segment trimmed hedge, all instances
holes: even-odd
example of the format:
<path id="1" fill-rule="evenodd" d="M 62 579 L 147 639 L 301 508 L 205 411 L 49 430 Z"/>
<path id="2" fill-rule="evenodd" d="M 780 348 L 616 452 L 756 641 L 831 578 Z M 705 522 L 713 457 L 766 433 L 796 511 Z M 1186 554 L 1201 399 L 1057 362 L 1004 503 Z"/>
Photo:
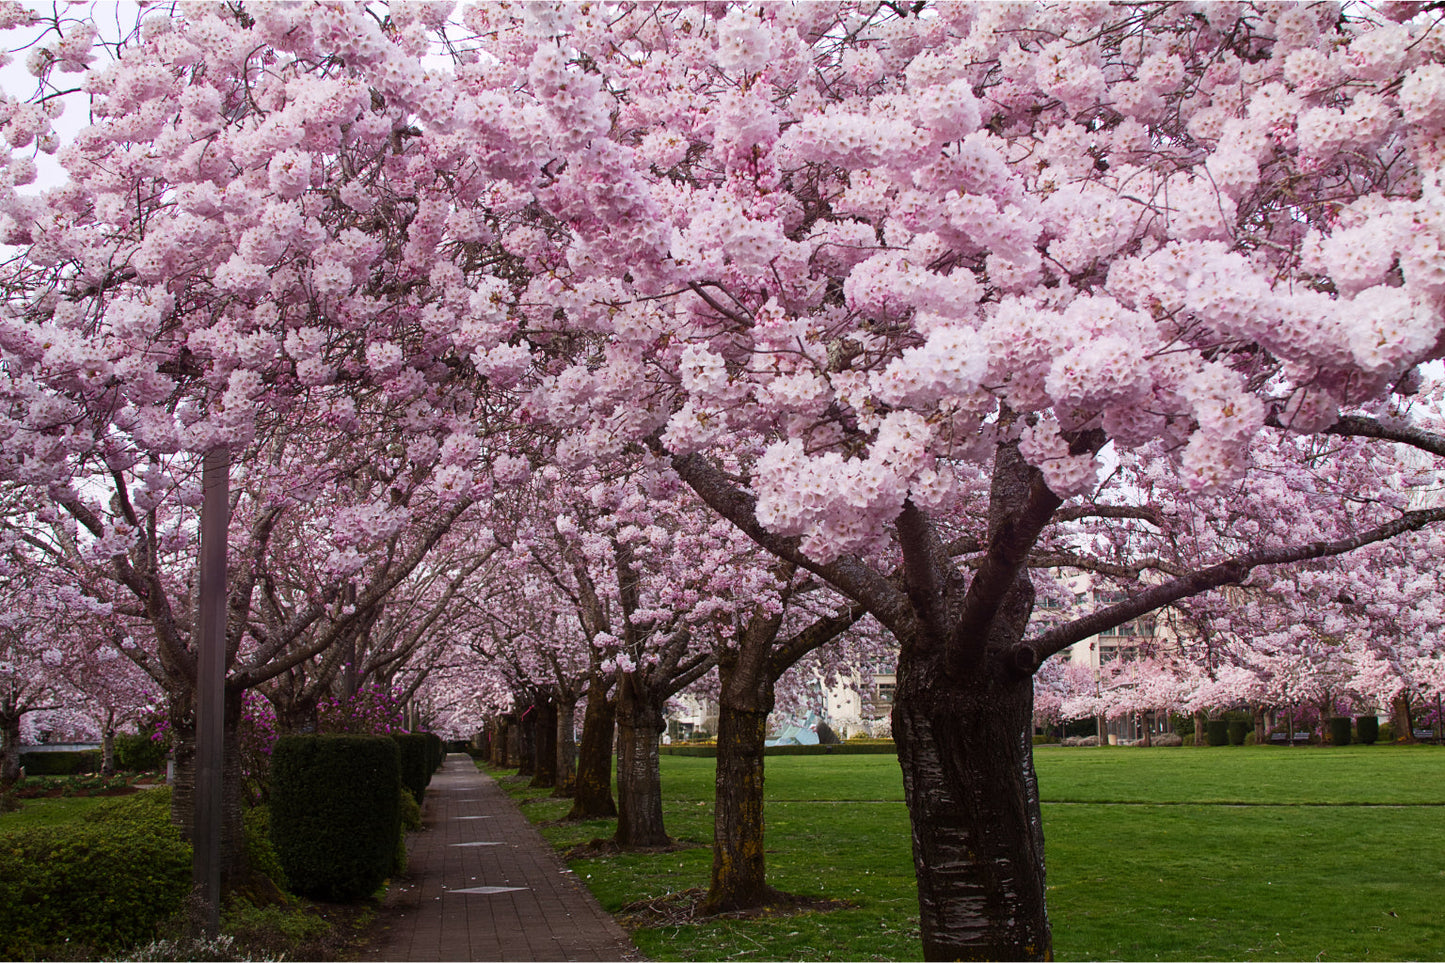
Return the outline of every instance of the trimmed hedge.
<path id="1" fill-rule="evenodd" d="M 429 765 L 428 770 L 428 778 L 440 768 L 444 762 L 447 752 L 447 744 L 435 733 L 428 732 L 423 734 L 427 740 Z"/>
<path id="2" fill-rule="evenodd" d="M 154 939 L 158 926 L 179 911 L 191 886 L 191 850 L 169 821 L 169 790 L 155 789 L 98 805 L 86 822 L 18 830 L 0 835 L 0 959 L 42 958 L 49 947 L 99 956 Z"/>
<path id="3" fill-rule="evenodd" d="M 765 749 L 765 756 L 840 755 L 861 754 L 896 754 L 896 744 L 891 741 L 874 742 L 850 742 L 827 745 L 802 745 L 770 746 Z M 689 757 L 715 758 L 718 754 L 716 745 L 674 745 L 659 747 L 661 753 Z"/>
<path id="4" fill-rule="evenodd" d="M 1251 723 L 1241 719 L 1230 719 L 1228 723 L 1228 743 L 1236 746 L 1245 745 L 1247 736 L 1253 733 Z"/>
<path id="5" fill-rule="evenodd" d="M 416 733 L 392 733 L 391 738 L 397 743 L 400 753 L 401 778 L 403 786 L 410 791 L 415 800 L 419 803 L 424 799 L 425 792 L 435 767 L 431 761 L 433 755 L 426 734 Z"/>
<path id="6" fill-rule="evenodd" d="M 1360 742 L 1366 745 L 1373 745 L 1380 737 L 1380 724 L 1377 716 L 1361 716 L 1356 718 L 1356 728 Z"/>
<path id="7" fill-rule="evenodd" d="M 279 738 L 272 755 L 271 836 L 293 892 L 316 899 L 338 901 L 360 900 L 373 894 L 392 871 L 402 838 L 399 801 L 402 790 L 400 749 L 396 740 L 385 736 L 331 735 L 289 735 Z"/>
<path id="8" fill-rule="evenodd" d="M 65 776 L 98 773 L 102 763 L 102 752 L 98 749 L 85 750 L 46 751 L 42 752 L 21 752 L 20 757 L 20 766 L 25 769 L 27 776 Z"/>
<path id="9" fill-rule="evenodd" d="M 1206 735 L 1208 744 L 1212 747 L 1229 745 L 1229 722 L 1224 719 L 1211 719 L 1206 721 Z"/>
<path id="10" fill-rule="evenodd" d="M 121 733 L 115 737 L 116 766 L 119 770 L 131 772 L 146 772 L 159 770 L 165 768 L 168 752 L 163 743 L 155 741 L 143 734 L 131 734 Z"/>
<path id="11" fill-rule="evenodd" d="M 1352 720 L 1348 717 L 1330 717 L 1328 721 L 1328 728 L 1332 744 L 1336 746 L 1347 746 L 1351 741 L 1351 724 Z"/>

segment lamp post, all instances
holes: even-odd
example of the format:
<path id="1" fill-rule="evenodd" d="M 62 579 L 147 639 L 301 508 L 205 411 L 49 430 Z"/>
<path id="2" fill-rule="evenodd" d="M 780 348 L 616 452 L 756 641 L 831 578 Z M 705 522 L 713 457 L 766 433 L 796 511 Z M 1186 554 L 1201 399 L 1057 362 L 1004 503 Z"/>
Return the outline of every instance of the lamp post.
<path id="1" fill-rule="evenodd" d="M 205 453 L 199 570 L 198 652 L 196 690 L 196 774 L 193 843 L 193 886 L 205 915 L 199 920 L 208 938 L 219 932 L 223 779 L 227 583 L 226 570 L 229 515 L 229 448 L 219 445 Z"/>

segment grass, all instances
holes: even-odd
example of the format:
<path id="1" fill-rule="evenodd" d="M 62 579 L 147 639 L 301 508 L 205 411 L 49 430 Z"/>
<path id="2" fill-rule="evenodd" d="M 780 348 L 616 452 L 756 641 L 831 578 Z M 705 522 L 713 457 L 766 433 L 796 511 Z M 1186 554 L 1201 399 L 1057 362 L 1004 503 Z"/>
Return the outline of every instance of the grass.
<path id="1" fill-rule="evenodd" d="M 23 799 L 18 801 L 20 807 L 14 812 L 0 813 L 0 832 L 23 828 L 57 825 L 82 818 L 97 806 L 105 801 L 105 797 L 62 796 L 49 798 Z"/>
<path id="2" fill-rule="evenodd" d="M 1445 753 L 1431 747 L 1374 747 L 1323 749 L 1273 747 L 1198 749 L 1038 749 L 1037 754 L 1049 865 L 1049 907 L 1059 959 L 1131 959 L 1376 960 L 1445 958 L 1445 918 L 1437 911 L 1445 892 Z M 827 913 L 637 929 L 632 934 L 642 952 L 657 960 L 746 959 L 919 959 L 916 896 L 899 768 L 891 756 L 771 757 L 767 766 L 769 881 L 785 891 L 851 900 L 854 908 Z M 669 853 L 573 860 L 570 865 L 614 914 L 633 901 L 707 885 L 710 865 L 713 759 L 667 756 L 662 761 L 668 832 L 697 848 Z M 559 823 L 569 805 L 499 774 L 552 844 L 563 849 L 612 834 L 613 822 Z"/>

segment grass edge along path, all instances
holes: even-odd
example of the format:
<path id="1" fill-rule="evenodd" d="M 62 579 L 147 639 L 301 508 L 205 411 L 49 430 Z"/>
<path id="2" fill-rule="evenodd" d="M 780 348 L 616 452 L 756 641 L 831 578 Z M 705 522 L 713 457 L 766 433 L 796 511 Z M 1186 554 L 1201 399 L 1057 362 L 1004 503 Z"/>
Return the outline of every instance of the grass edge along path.
<path id="1" fill-rule="evenodd" d="M 1249 747 L 1206 749 L 1041 749 L 1037 752 L 1049 863 L 1049 901 L 1058 959 L 1445 959 L 1445 920 L 1438 908 L 1445 899 L 1445 750 L 1379 746 L 1336 749 Z M 771 883 L 791 893 L 849 900 L 853 907 L 828 913 L 629 927 L 642 952 L 656 960 L 796 959 L 918 959 L 917 907 L 899 770 L 893 757 L 771 757 L 768 762 L 768 857 Z M 628 921 L 625 905 L 707 885 L 711 853 L 713 759 L 665 757 L 662 766 L 668 831 L 687 847 L 670 853 L 617 855 L 568 861 L 606 909 Z M 564 851 L 613 833 L 613 822 L 559 823 L 568 806 L 501 770 L 494 774 L 553 845 Z"/>

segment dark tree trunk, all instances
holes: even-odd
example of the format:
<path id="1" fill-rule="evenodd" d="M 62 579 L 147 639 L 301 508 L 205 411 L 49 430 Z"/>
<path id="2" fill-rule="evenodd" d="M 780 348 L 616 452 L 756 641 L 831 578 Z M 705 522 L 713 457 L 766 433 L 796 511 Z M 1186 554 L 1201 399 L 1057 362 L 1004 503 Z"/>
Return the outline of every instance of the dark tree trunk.
<path id="1" fill-rule="evenodd" d="M 1410 700 L 1408 694 L 1403 694 L 1393 699 L 1391 705 L 1393 727 L 1395 731 L 1395 742 L 1411 744 L 1416 742 L 1413 729 L 1413 720 L 1410 708 Z"/>
<path id="2" fill-rule="evenodd" d="M 20 779 L 20 715 L 7 712 L 0 715 L 0 787 L 9 787 Z"/>
<path id="3" fill-rule="evenodd" d="M 506 717 L 497 718 L 492 724 L 491 733 L 491 761 L 494 766 L 505 769 L 509 764 L 509 742 L 511 725 Z"/>
<path id="4" fill-rule="evenodd" d="M 614 731 L 616 727 L 616 703 L 607 693 L 610 687 L 606 680 L 594 678 L 590 685 L 584 717 L 572 807 L 566 818 L 580 820 L 617 817 L 618 811 L 611 792 Z"/>
<path id="5" fill-rule="evenodd" d="M 556 766 L 556 788 L 552 796 L 560 798 L 571 798 L 574 794 L 577 775 L 578 749 L 575 736 L 576 704 L 577 698 L 573 696 L 559 699 L 556 706 L 557 713 Z"/>
<path id="6" fill-rule="evenodd" d="M 1203 747 L 1207 745 L 1206 736 L 1206 731 L 1207 715 L 1202 711 L 1195 711 L 1193 715 L 1194 723 L 1194 747 Z"/>
<path id="7" fill-rule="evenodd" d="M 618 821 L 615 842 L 623 848 L 650 848 L 668 846 L 673 842 L 665 831 L 662 808 L 659 747 L 661 733 L 665 727 L 662 699 L 644 680 L 632 672 L 620 676 L 617 715 L 621 747 L 618 771 Z"/>
<path id="8" fill-rule="evenodd" d="M 765 906 L 778 900 L 782 895 L 766 883 L 764 793 L 766 720 L 774 702 L 772 682 L 758 676 L 756 669 L 720 660 L 720 698 L 715 786 L 714 855 L 709 893 L 698 912 L 712 914 Z"/>
<path id="9" fill-rule="evenodd" d="M 240 760 L 240 696 L 227 689 L 223 731 L 221 856 L 222 887 L 227 890 L 246 881 L 249 872 L 242 819 L 242 778 Z M 173 750 L 175 758 L 175 779 L 172 791 L 171 822 L 179 828 L 183 838 L 191 840 L 194 832 L 196 764 L 196 736 L 193 716 L 189 711 L 177 712 L 177 700 L 171 700 L 171 718 L 183 720 L 181 725 L 173 725 Z"/>
<path id="10" fill-rule="evenodd" d="M 534 748 L 536 759 L 534 776 L 530 784 L 530 788 L 554 788 L 557 783 L 557 724 L 558 714 L 555 702 L 549 698 L 540 698 L 535 704 L 532 716 L 534 720 Z"/>
<path id="11" fill-rule="evenodd" d="M 1268 745 L 1268 737 L 1265 716 L 1265 711 L 1263 705 L 1255 705 L 1253 708 L 1253 721 L 1256 745 Z"/>
<path id="12" fill-rule="evenodd" d="M 1044 850 L 1038 787 L 1032 760 L 1032 678 L 989 660 L 966 679 L 949 679 L 939 664 L 907 657 L 912 647 L 904 645 L 892 721 L 912 824 L 914 860 L 918 883 L 924 957 L 930 960 L 1038 960 L 1052 957 L 1051 934 L 1045 906 Z"/>
<path id="13" fill-rule="evenodd" d="M 1152 717 L 1152 713 L 1148 712 L 1144 712 L 1140 714 L 1141 736 L 1140 743 L 1142 747 L 1152 747 L 1152 735 L 1151 731 Z"/>
<path id="14" fill-rule="evenodd" d="M 536 770 L 536 745 L 537 723 L 535 706 L 531 706 L 524 710 L 517 724 L 517 754 L 519 766 L 518 776 L 532 776 Z"/>

